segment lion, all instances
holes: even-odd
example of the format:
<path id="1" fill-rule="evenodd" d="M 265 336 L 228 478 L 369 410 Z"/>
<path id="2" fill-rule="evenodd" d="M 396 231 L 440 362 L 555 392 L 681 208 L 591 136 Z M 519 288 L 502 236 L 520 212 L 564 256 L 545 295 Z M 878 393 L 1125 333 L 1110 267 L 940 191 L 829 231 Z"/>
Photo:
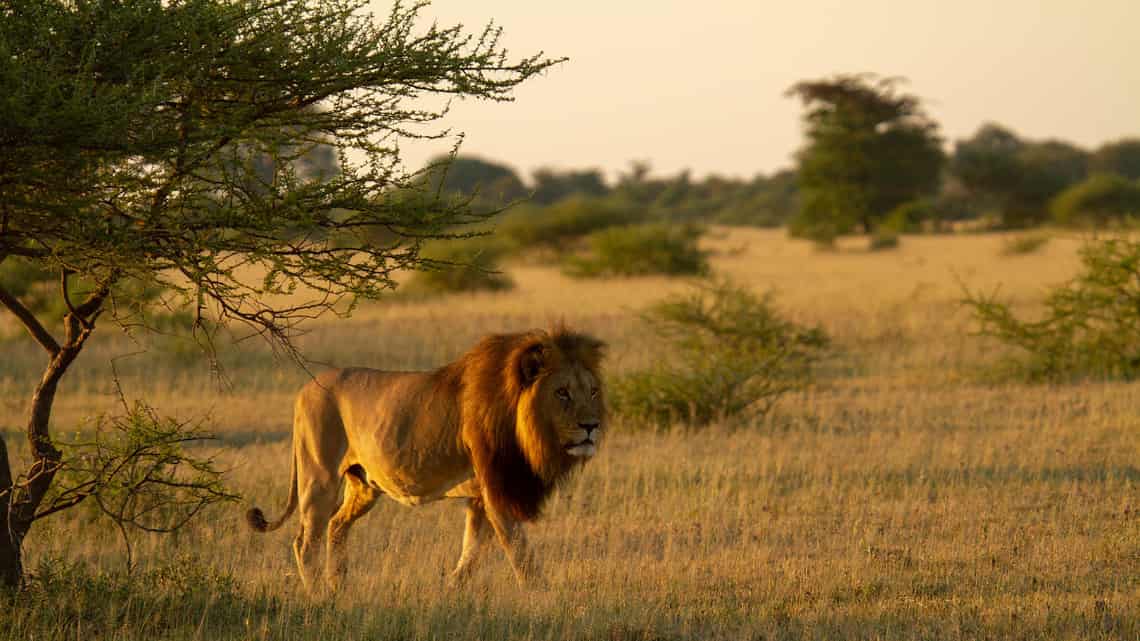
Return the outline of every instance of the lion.
<path id="1" fill-rule="evenodd" d="M 248 524 L 257 532 L 277 530 L 299 507 L 302 526 L 292 545 L 302 583 L 307 590 L 315 589 L 315 554 L 327 529 L 325 580 L 334 592 L 346 570 L 343 548 L 349 528 L 384 495 L 411 507 L 447 498 L 466 499 L 466 524 L 459 561 L 448 579 L 451 585 L 461 584 L 469 575 L 492 530 L 521 585 L 539 579 L 537 564 L 527 547 L 522 525 L 537 519 L 547 498 L 570 473 L 596 454 L 607 416 L 599 369 L 606 345 L 596 338 L 561 327 L 551 330 L 487 336 L 461 358 L 436 370 L 424 372 L 392 372 L 361 368 L 323 371 L 301 389 L 295 401 L 290 493 L 284 515 L 270 523 L 257 506 L 247 511 Z"/>

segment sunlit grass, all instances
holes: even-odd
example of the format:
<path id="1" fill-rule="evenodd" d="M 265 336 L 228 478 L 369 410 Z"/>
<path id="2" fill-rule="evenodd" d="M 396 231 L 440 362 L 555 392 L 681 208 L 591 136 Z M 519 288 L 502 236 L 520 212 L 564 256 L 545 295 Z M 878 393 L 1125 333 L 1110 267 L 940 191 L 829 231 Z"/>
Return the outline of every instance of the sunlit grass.
<path id="1" fill-rule="evenodd" d="M 297 522 L 264 536 L 246 530 L 239 505 L 219 508 L 174 537 L 135 536 L 134 553 L 136 592 L 103 589 L 101 602 L 84 605 L 81 588 L 43 594 L 46 615 L 36 619 L 20 608 L 0 617 L 0 632 L 10 638 L 379 639 L 1137 639 L 1140 631 L 1140 387 L 1119 383 L 1043 386 L 987 383 L 979 373 L 999 350 L 971 333 L 970 318 L 958 305 L 962 281 L 972 288 L 997 287 L 1023 307 L 1033 307 L 1045 287 L 1073 275 L 1080 239 L 1059 237 L 1029 256 L 1003 257 L 1001 236 L 904 237 L 897 251 L 872 254 L 853 244 L 825 254 L 776 232 L 731 230 L 709 240 L 714 270 L 761 291 L 772 289 L 790 319 L 824 326 L 836 344 L 813 389 L 787 397 L 755 425 L 715 425 L 701 432 L 645 432 L 614 423 L 598 457 L 551 502 L 546 519 L 529 530 L 550 582 L 545 589 L 518 589 L 501 553 L 491 549 L 469 587 L 448 592 L 443 581 L 459 554 L 463 516 L 460 504 L 441 502 L 413 510 L 384 500 L 352 531 L 347 588 L 333 601 L 300 594 L 289 547 Z M 633 321 L 633 312 L 686 284 L 661 278 L 573 282 L 554 268 L 525 263 L 510 267 L 516 290 L 365 307 L 351 320 L 322 320 L 300 342 L 313 361 L 401 369 L 430 368 L 454 358 L 482 334 L 568 321 L 610 341 L 610 371 L 636 369 L 652 358 L 651 347 Z M 220 386 L 202 363 L 178 354 L 153 353 L 117 361 L 122 388 L 172 414 L 212 414 L 232 486 L 275 517 L 287 495 L 291 396 L 307 375 L 248 342 L 221 356 L 230 386 Z M 36 524 L 26 545 L 31 569 L 50 557 L 83 562 L 89 573 L 125 573 L 125 549 L 114 531 L 80 508 Z M 107 359 L 134 349 L 124 338 L 104 336 L 69 375 L 53 416 L 59 427 L 117 403 Z M 0 344 L 0 422 L 17 457 L 24 446 L 14 434 L 43 355 L 20 340 Z M 145 574 L 168 566 L 188 568 L 164 583 L 144 583 Z"/>

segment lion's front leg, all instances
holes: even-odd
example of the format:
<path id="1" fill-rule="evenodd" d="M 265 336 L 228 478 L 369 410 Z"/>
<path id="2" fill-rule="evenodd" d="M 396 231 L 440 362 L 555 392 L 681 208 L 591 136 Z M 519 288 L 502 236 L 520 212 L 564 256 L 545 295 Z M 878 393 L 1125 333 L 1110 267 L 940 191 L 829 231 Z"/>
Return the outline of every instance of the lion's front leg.
<path id="1" fill-rule="evenodd" d="M 488 523 L 482 499 L 478 498 L 470 498 L 467 502 L 465 526 L 461 555 L 457 564 L 449 579 L 449 584 L 453 587 L 457 587 L 463 584 L 469 577 L 481 553 L 490 537 L 492 528 Z"/>
<path id="2" fill-rule="evenodd" d="M 513 569 L 519 584 L 524 587 L 541 585 L 543 582 L 540 570 L 532 552 L 529 548 L 524 529 L 524 524 L 495 508 L 490 502 L 484 501 L 485 513 Z"/>

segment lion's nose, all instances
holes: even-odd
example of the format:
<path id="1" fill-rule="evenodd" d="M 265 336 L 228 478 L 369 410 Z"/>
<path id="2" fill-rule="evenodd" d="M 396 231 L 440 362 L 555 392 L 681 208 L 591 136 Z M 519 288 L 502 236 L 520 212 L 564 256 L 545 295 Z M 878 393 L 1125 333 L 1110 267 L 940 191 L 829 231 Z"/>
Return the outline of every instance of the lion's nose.
<path id="1" fill-rule="evenodd" d="M 599 427 L 599 422 L 594 421 L 592 422 L 580 422 L 579 425 L 580 428 L 586 431 L 588 437 L 591 433 L 591 432 Z"/>

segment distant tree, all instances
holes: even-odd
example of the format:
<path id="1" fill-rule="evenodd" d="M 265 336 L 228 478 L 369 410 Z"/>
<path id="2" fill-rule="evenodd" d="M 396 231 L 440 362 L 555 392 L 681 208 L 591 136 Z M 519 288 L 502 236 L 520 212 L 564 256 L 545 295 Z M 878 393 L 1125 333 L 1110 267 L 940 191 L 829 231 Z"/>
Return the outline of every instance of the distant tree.
<path id="1" fill-rule="evenodd" d="M 902 203 L 933 193 L 938 189 L 944 159 L 937 124 L 925 114 L 917 97 L 898 92 L 899 79 L 860 74 L 838 76 L 822 80 L 800 82 L 789 89 L 787 95 L 799 98 L 806 109 L 803 118 L 807 143 L 798 153 L 798 181 L 801 207 L 791 228 L 793 233 L 829 235 L 847 233 L 858 227 L 870 234 L 886 214 Z"/>
<path id="2" fill-rule="evenodd" d="M 595 169 L 581 170 L 559 171 L 547 168 L 542 168 L 533 172 L 532 177 L 534 193 L 533 201 L 539 204 L 551 204 L 572 196 L 603 196 L 610 192 L 600 171 Z"/>
<path id="3" fill-rule="evenodd" d="M 971 139 L 957 141 L 950 166 L 952 174 L 967 191 L 985 206 L 997 211 L 1004 227 L 1017 228 L 1040 223 L 1047 219 L 1049 201 L 1067 187 L 1083 180 L 1088 171 L 1088 153 L 1063 141 L 1026 142 L 1009 130 L 991 123 L 982 126 Z"/>
<path id="4" fill-rule="evenodd" d="M 967 189 L 997 198 L 999 194 L 1013 190 L 1020 177 L 1017 156 L 1025 144 L 1014 132 L 994 123 L 988 123 L 981 126 L 972 138 L 956 142 L 950 166 L 953 173 Z"/>
<path id="5" fill-rule="evenodd" d="M 0 285 L 0 302 L 46 352 L 45 369 L 31 396 L 26 428 L 31 464 L 25 472 L 14 475 L 0 438 L 0 586 L 14 587 L 21 580 L 21 545 L 34 522 L 108 490 L 133 496 L 126 507 L 151 505 L 141 491 L 175 490 L 194 475 L 170 477 L 184 429 L 140 411 L 121 422 L 126 458 L 110 459 L 84 448 L 67 456 L 52 438 L 50 416 L 59 383 L 102 319 L 145 326 L 145 312 L 159 290 L 163 304 L 188 308 L 195 334 L 207 341 L 216 327 L 233 322 L 248 326 L 290 354 L 296 323 L 323 312 L 347 310 L 358 297 L 372 297 L 393 286 L 392 272 L 425 264 L 419 248 L 425 238 L 453 236 L 455 226 L 478 219 L 465 208 L 407 194 L 415 179 L 403 170 L 397 150 L 401 137 L 435 135 L 422 129 L 445 115 L 423 99 L 435 95 L 509 100 L 512 88 L 557 62 L 537 56 L 509 62 L 492 27 L 474 34 L 424 23 L 421 3 L 393 6 L 385 22 L 374 23 L 365 0 L 131 0 L 6 0 L 0 7 L 0 266 L 14 260 L 53 274 L 62 318 L 37 313 L 18 289 Z M 321 145 L 333 146 L 341 163 L 335 176 L 306 174 L 293 161 Z M 141 524 L 129 509 L 110 514 L 120 524 Z M 375 244 L 369 231 L 384 228 L 395 240 Z M 305 303 L 275 294 L 313 292 Z M 263 278 L 243 278 L 238 271 L 259 268 Z M 269 157 L 260 168 L 250 159 Z"/>
<path id="6" fill-rule="evenodd" d="M 515 171 L 506 165 L 471 156 L 462 155 L 437 157 L 430 162 L 425 172 L 425 178 L 430 184 L 430 189 L 439 189 L 448 194 L 457 194 L 469 197 L 476 196 L 480 201 L 500 207 L 511 202 L 525 198 L 529 192 Z"/>
<path id="7" fill-rule="evenodd" d="M 1140 138 L 1126 138 L 1115 142 L 1105 144 L 1094 152 L 1090 160 L 1090 171 L 1100 173 L 1113 173 L 1133 180 L 1140 179 Z"/>
<path id="8" fill-rule="evenodd" d="M 1048 205 L 1053 198 L 1070 186 L 1084 180 L 1088 173 L 1088 153 L 1073 145 L 1060 141 L 1045 141 L 1028 144 L 1018 152 L 1018 159 L 1021 170 L 1021 179 L 1007 201 L 1004 213 L 1004 222 L 1007 227 L 1026 227 L 1047 221 L 1049 214 Z"/>

